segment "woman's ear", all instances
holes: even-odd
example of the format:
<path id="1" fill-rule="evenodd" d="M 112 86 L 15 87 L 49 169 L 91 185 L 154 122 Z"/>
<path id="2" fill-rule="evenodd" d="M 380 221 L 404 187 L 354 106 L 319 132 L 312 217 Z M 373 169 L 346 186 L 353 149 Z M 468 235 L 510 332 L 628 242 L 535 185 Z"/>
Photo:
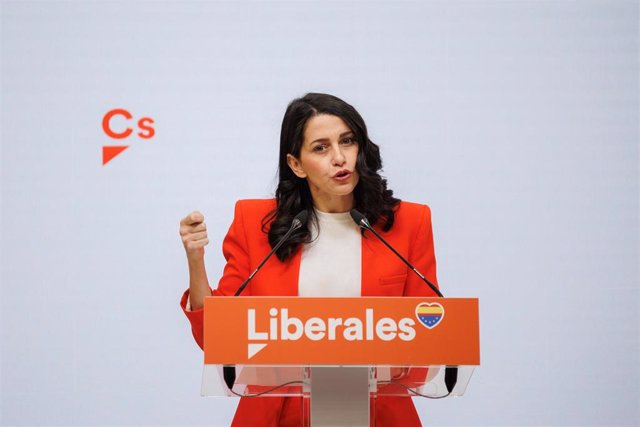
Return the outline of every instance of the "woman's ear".
<path id="1" fill-rule="evenodd" d="M 307 175 L 304 171 L 300 162 L 297 158 L 290 154 L 287 154 L 287 162 L 289 167 L 290 167 L 294 174 L 300 178 L 305 178 L 308 176 Z"/>

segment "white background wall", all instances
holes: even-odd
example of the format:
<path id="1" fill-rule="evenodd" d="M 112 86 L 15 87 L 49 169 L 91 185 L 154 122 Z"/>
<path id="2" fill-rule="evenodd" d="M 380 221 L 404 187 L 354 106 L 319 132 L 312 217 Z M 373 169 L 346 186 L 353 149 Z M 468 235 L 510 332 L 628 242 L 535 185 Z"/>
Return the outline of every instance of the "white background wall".
<path id="1" fill-rule="evenodd" d="M 65 2 L 1 1 L 2 256 L 0 425 L 226 425 L 231 418 L 237 401 L 199 398 L 202 357 L 177 302 L 187 283 L 186 259 L 178 235 L 178 220 L 195 208 L 206 214 L 211 242 L 205 257 L 213 284 L 224 267 L 220 244 L 230 222 L 235 199 L 273 195 L 280 122 L 288 101 L 309 91 L 330 92 L 353 104 L 367 121 L 372 139 L 381 146 L 388 181 L 399 197 L 432 206 L 440 284 L 447 295 L 480 297 L 482 362 L 464 399 L 415 402 L 427 425 L 640 425 L 640 339 L 638 165 L 638 3 L 629 1 L 280 2 Z M 101 131 L 102 116 L 116 106 L 155 120 L 156 136 L 149 140 L 129 137 L 130 148 L 105 166 L 101 165 L 101 145 L 118 145 Z"/>

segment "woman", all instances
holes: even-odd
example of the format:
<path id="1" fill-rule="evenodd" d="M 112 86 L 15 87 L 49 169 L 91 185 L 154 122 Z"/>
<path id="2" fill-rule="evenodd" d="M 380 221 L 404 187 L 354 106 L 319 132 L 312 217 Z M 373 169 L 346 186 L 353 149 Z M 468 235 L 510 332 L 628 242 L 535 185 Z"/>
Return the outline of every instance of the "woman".
<path id="1" fill-rule="evenodd" d="M 364 234 L 350 217 L 349 211 L 354 208 L 364 214 L 379 232 L 432 282 L 436 282 L 436 269 L 429 207 L 397 200 L 379 173 L 382 164 L 378 146 L 369 139 L 364 121 L 353 107 L 336 97 L 326 94 L 310 93 L 289 103 L 282 123 L 279 162 L 279 182 L 274 200 L 242 200 L 236 203 L 234 220 L 223 243 L 223 251 L 227 263 L 217 288 L 212 291 L 209 287 L 203 262 L 204 246 L 208 243 L 204 216 L 194 211 L 181 221 L 180 232 L 187 253 L 190 275 L 190 288 L 183 296 L 181 304 L 191 324 L 195 340 L 202 348 L 203 300 L 208 295 L 232 295 L 289 228 L 294 217 L 303 210 L 309 213 L 309 221 L 289 238 L 243 291 L 241 295 L 358 296 L 436 296 L 433 292 L 380 242 L 368 233 Z M 300 425 L 301 398 L 241 398 L 233 423 L 238 426 L 253 425 L 281 426 Z M 379 397 L 376 401 L 376 425 L 381 426 L 420 426 L 420 421 L 410 397 Z"/>

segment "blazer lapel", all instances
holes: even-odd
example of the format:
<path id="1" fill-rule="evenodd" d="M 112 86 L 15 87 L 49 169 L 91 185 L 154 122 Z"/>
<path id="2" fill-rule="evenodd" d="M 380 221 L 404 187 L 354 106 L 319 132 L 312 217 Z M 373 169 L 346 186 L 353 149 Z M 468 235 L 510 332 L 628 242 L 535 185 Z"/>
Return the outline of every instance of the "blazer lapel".
<path id="1" fill-rule="evenodd" d="M 361 296 L 403 296 L 407 269 L 401 261 L 379 240 L 369 232 L 365 232 L 362 238 L 362 271 Z M 375 229 L 384 236 L 384 233 L 378 228 Z M 386 239 L 391 240 L 389 236 L 385 236 Z"/>
<path id="2" fill-rule="evenodd" d="M 302 250 L 300 246 L 293 256 L 291 260 L 287 265 L 282 278 L 283 284 L 287 286 L 283 289 L 284 295 L 298 296 L 299 292 L 298 288 L 299 280 L 299 275 Z"/>
<path id="3" fill-rule="evenodd" d="M 283 263 L 274 256 L 268 260 L 261 270 L 255 277 L 251 284 L 251 295 L 256 296 L 298 296 L 298 284 L 301 255 L 301 250 L 298 250 L 290 259 Z"/>
<path id="4" fill-rule="evenodd" d="M 361 296 L 374 296 L 377 294 L 376 271 L 375 264 L 377 249 L 377 239 L 374 240 L 375 236 L 371 236 L 371 232 L 365 232 L 361 239 L 362 243 L 361 248 Z"/>

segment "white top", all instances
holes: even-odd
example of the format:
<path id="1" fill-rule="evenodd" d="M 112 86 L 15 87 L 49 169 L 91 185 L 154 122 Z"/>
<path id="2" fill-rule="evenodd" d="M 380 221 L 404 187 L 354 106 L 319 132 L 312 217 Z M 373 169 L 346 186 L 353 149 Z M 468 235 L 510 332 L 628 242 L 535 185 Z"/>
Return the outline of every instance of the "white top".
<path id="1" fill-rule="evenodd" d="M 327 213 L 316 210 L 315 212 L 318 219 L 319 233 L 315 226 L 314 221 L 309 220 L 312 242 L 304 245 L 302 250 L 299 277 L 298 295 L 306 297 L 353 297 L 361 295 L 361 235 L 359 226 L 354 222 L 349 213 Z"/>

